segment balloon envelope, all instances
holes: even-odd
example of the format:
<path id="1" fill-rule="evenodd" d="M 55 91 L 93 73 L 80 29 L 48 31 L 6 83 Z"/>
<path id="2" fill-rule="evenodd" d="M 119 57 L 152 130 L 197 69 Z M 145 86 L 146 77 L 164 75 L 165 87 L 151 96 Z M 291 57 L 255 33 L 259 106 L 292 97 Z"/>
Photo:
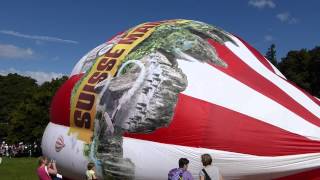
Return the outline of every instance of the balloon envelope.
<path id="1" fill-rule="evenodd" d="M 56 159 L 61 174 L 72 179 L 85 179 L 86 164 L 94 161 L 99 178 L 136 179 L 166 179 L 170 169 L 178 166 L 178 158 L 185 157 L 190 161 L 188 169 L 196 180 L 202 167 L 200 158 L 201 154 L 208 153 L 214 158 L 213 162 L 220 170 L 225 179 L 276 179 L 313 178 L 318 176 L 320 144 L 320 119 L 319 100 L 293 85 L 260 53 L 242 39 L 221 29 L 198 21 L 182 20 L 163 21 L 144 23 L 130 29 L 116 36 L 87 53 L 75 66 L 69 78 L 57 92 L 51 104 L 51 120 L 44 133 L 42 141 L 43 153 L 51 158 Z"/>

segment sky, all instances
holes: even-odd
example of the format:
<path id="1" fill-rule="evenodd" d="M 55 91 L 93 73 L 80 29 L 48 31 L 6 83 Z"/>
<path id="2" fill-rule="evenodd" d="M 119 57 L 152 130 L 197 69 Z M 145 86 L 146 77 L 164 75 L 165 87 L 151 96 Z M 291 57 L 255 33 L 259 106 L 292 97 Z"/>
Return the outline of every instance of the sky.
<path id="1" fill-rule="evenodd" d="M 78 60 L 93 48 L 104 42 L 116 34 L 141 23 L 146 22 L 173 19 L 187 19 L 201 21 L 221 28 L 242 38 L 264 55 L 273 42 L 276 46 L 278 60 L 285 56 L 289 50 L 311 49 L 320 45 L 320 9 L 320 0 L 223 0 L 219 1 L 213 0 L 116 0 L 112 1 L 102 0 L 57 0 L 53 1 L 45 0 L 2 0 L 0 6 L 0 74 L 16 73 L 37 79 L 39 84 L 45 81 L 64 75 L 69 75 Z"/>

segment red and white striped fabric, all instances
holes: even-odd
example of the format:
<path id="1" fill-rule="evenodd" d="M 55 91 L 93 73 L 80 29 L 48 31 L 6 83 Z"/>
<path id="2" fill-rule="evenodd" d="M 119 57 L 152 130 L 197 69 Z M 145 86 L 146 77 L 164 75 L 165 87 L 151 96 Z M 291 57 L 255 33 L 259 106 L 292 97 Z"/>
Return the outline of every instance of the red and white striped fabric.
<path id="1" fill-rule="evenodd" d="M 124 157 L 130 158 L 135 165 L 135 173 L 136 179 L 165 179 L 170 168 L 177 167 L 177 160 L 181 157 L 187 157 L 190 161 L 189 169 L 196 179 L 201 168 L 200 157 L 201 153 L 211 153 L 214 157 L 214 163 L 220 168 L 225 179 L 320 179 L 320 113 L 320 101 L 287 81 L 285 77 L 256 50 L 243 40 L 235 36 L 231 36 L 238 46 L 227 41 L 224 45 L 209 39 L 210 45 L 214 47 L 219 57 L 228 64 L 228 69 L 211 64 L 178 60 L 178 65 L 187 76 L 188 86 L 179 96 L 172 122 L 166 127 L 160 128 L 149 134 L 136 134 L 126 133 L 123 144 Z M 70 99 L 72 88 L 83 74 L 75 69 L 70 78 L 57 93 L 52 103 L 51 112 L 51 126 L 57 130 L 67 133 L 65 127 L 69 127 Z"/>

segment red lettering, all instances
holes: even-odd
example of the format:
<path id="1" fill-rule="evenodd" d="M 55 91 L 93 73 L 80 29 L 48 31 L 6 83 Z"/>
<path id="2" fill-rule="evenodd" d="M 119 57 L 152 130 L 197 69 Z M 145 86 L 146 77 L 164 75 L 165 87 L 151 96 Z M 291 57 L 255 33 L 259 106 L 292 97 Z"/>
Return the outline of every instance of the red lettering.
<path id="1" fill-rule="evenodd" d="M 112 59 L 110 60 L 107 58 L 103 58 L 99 63 L 97 67 L 97 70 L 102 71 L 107 70 L 105 71 L 110 71 L 114 66 L 116 62 L 116 59 Z"/>
<path id="2" fill-rule="evenodd" d="M 90 129 L 91 123 L 91 117 L 89 112 L 84 112 L 82 115 L 82 111 L 76 110 L 74 113 L 74 122 L 76 126 L 82 128 L 83 126 L 83 124 L 85 128 Z"/>
<path id="3" fill-rule="evenodd" d="M 123 39 L 119 41 L 119 44 L 131 44 L 140 37 L 141 37 L 145 34 L 130 34 Z"/>
<path id="4" fill-rule="evenodd" d="M 108 73 L 101 73 L 100 75 L 100 72 L 94 72 L 96 73 L 92 74 L 93 75 L 89 78 L 88 83 L 92 84 L 96 84 L 102 81 L 108 77 Z"/>
<path id="5" fill-rule="evenodd" d="M 77 108 L 89 111 L 90 110 L 91 110 L 95 100 L 95 96 L 93 94 L 89 94 L 82 92 L 81 93 L 79 96 L 79 98 L 76 105 Z"/>
<path id="6" fill-rule="evenodd" d="M 85 91 L 95 93 L 94 88 L 95 87 L 87 84 L 83 87 L 84 92 Z"/>
<path id="7" fill-rule="evenodd" d="M 117 58 L 121 56 L 125 50 L 126 49 L 121 49 L 120 51 L 118 48 L 115 52 L 111 52 L 111 50 L 114 50 L 112 49 L 108 51 L 105 55 L 107 57 L 113 58 Z"/>
<path id="8" fill-rule="evenodd" d="M 144 26 L 140 27 L 133 31 L 136 32 L 145 33 L 149 31 L 150 29 L 154 27 L 155 26 Z"/>

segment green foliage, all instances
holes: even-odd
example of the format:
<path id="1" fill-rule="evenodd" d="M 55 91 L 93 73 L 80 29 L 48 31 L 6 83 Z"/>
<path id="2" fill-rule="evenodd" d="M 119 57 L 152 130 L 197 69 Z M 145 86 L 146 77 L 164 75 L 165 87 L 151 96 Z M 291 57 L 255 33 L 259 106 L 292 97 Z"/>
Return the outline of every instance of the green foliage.
<path id="1" fill-rule="evenodd" d="M 6 76 L 0 76 L 0 97 L 0 139 L 6 139 L 10 143 L 16 143 L 21 141 L 28 142 L 40 141 L 44 130 L 49 121 L 49 110 L 51 99 L 56 91 L 68 77 L 64 77 L 59 79 L 54 79 L 50 82 L 46 82 L 41 85 L 37 85 L 35 80 L 34 80 L 29 77 L 24 77 L 17 74 L 10 74 Z"/>
<path id="2" fill-rule="evenodd" d="M 1 134 L 0 139 L 2 137 L 6 137 L 9 133 L 10 121 L 9 114 L 13 113 L 15 110 L 18 104 L 19 104 L 23 101 L 28 99 L 33 93 L 37 87 L 36 81 L 28 77 L 19 76 L 18 74 L 10 74 L 6 76 L 0 76 L 0 128 L 5 131 L 1 131 L 0 136 Z"/>
<path id="3" fill-rule="evenodd" d="M 0 166 L 0 174 L 1 180 L 29 180 L 38 179 L 36 172 L 37 166 L 37 159 L 35 158 L 3 158 L 1 163 Z"/>
<path id="4" fill-rule="evenodd" d="M 320 97 L 320 47 L 316 47 L 311 50 L 304 49 L 297 51 L 292 51 L 288 52 L 287 56 L 283 58 L 279 65 L 279 69 L 287 78 L 289 80 L 295 83 L 299 86 L 306 90 L 310 93 L 315 96 Z"/>
<path id="5" fill-rule="evenodd" d="M 278 65 L 278 63 L 276 57 L 276 53 L 275 44 L 272 44 L 268 50 L 265 56 L 276 68 Z"/>

